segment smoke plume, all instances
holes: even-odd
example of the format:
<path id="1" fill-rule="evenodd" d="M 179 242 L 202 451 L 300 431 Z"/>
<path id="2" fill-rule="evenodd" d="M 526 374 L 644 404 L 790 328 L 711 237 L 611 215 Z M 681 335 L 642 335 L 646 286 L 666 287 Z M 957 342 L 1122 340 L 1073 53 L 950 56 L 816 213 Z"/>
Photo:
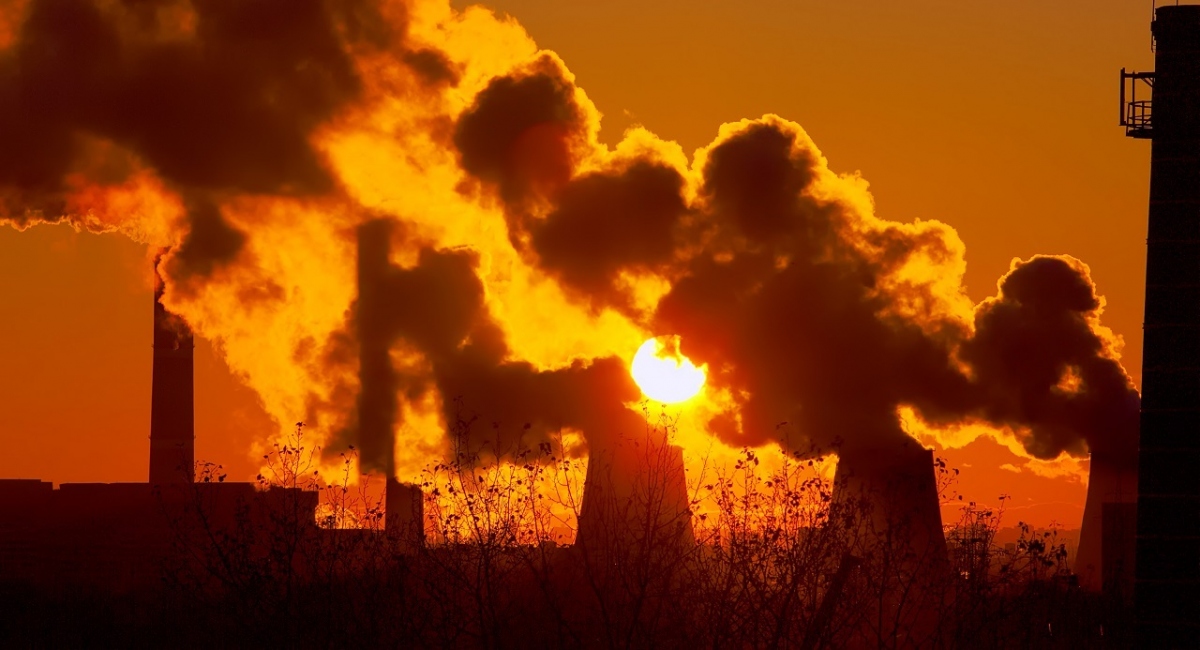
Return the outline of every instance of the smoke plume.
<path id="1" fill-rule="evenodd" d="M 614 148 L 599 142 L 600 114 L 555 53 L 539 50 L 517 24 L 477 7 L 456 11 L 444 0 L 395 1 L 30 0 L 3 4 L 0 32 L 0 221 L 20 229 L 47 222 L 124 235 L 174 252 L 162 262 L 168 287 L 163 302 L 218 347 L 285 432 L 301 416 L 335 448 L 359 443 L 365 467 L 410 475 L 445 451 L 450 436 L 465 430 L 473 443 L 499 439 L 498 450 L 542 443 L 558 431 L 579 431 L 593 447 L 646 433 L 627 359 L 648 336 L 680 335 L 684 354 L 709 368 L 703 427 L 729 446 L 769 444 L 782 421 L 798 433 L 793 449 L 889 449 L 909 439 L 896 413 L 906 407 L 940 428 L 982 422 L 1013 432 L 1029 455 L 1042 459 L 1097 451 L 1128 458 L 1136 446 L 1138 395 L 1119 361 L 1119 340 L 1099 323 L 1102 304 L 1084 263 L 1061 255 L 1015 261 L 995 296 L 974 306 L 963 291 L 964 246 L 951 226 L 935 221 L 894 222 L 878 218 L 864 180 L 833 171 L 801 126 L 773 115 L 721 126 L 714 140 L 693 155 L 641 128 L 630 129 Z M 382 263 L 367 279 L 355 272 L 362 224 L 383 219 Z M 375 345 L 390 362 L 370 368 L 355 350 Z M 357 421 L 360 399 L 377 405 L 366 410 L 374 425 Z M 366 385 L 383 386 L 383 398 L 364 398 Z"/>

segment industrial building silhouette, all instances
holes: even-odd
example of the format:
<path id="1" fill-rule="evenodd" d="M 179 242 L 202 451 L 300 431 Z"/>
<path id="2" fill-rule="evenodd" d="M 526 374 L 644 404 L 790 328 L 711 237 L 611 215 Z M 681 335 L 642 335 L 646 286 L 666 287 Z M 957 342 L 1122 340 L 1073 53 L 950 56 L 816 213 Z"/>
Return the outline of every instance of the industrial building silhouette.
<path id="1" fill-rule="evenodd" d="M 164 560 L 177 553 L 181 535 L 213 533 L 271 535 L 280 513 L 289 513 L 289 521 L 321 536 L 347 535 L 351 532 L 317 526 L 317 491 L 216 480 L 215 476 L 196 477 L 194 469 L 193 336 L 187 325 L 162 305 L 163 287 L 159 280 L 154 296 L 153 327 L 154 352 L 148 482 L 53 485 L 36 479 L 0 479 L 0 551 L 7 560 L 0 568 L 0 579 L 62 590 L 83 584 L 100 590 L 133 591 L 156 584 Z M 648 542 L 668 549 L 695 546 L 682 450 L 652 428 L 646 439 L 592 451 L 585 480 L 576 541 L 584 552 L 601 552 L 623 544 Z M 395 480 L 393 419 L 397 408 L 389 350 L 391 333 L 371 325 L 386 295 L 373 290 L 392 268 L 389 258 L 390 223 L 376 219 L 359 227 L 358 244 L 360 394 L 357 405 L 362 471 L 385 474 L 384 527 L 396 552 L 408 552 L 424 543 L 424 495 L 419 487 Z M 930 549 L 945 565 L 946 547 L 942 535 L 931 451 L 914 447 L 855 456 L 841 463 L 834 490 L 842 504 L 867 496 L 874 502 L 875 522 L 863 522 L 873 533 L 885 518 L 905 520 L 921 557 Z M 180 524 L 187 515 L 204 522 L 204 531 Z"/>
<path id="2" fill-rule="evenodd" d="M 1122 72 L 1121 122 L 1129 136 L 1152 142 L 1139 469 L 1137 478 L 1109 473 L 1110 459 L 1093 457 L 1080 561 L 1099 567 L 1094 586 L 1135 598 L 1139 637 L 1146 648 L 1188 645 L 1200 636 L 1200 484 L 1194 469 L 1200 465 L 1200 255 L 1200 5 L 1158 7 L 1153 27 L 1156 55 L 1154 72 Z M 201 506 L 209 529 L 232 530 L 249 520 L 266 535 L 276 514 L 287 509 L 306 527 L 317 530 L 318 492 L 293 488 L 260 489 L 253 483 L 195 480 L 193 336 L 187 324 L 164 308 L 162 281 L 154 288 L 153 371 L 148 479 L 145 483 L 84 483 L 59 485 L 35 479 L 0 479 L 0 579 L 62 591 L 82 586 L 117 592 L 140 590 L 160 580 L 162 561 L 176 551 L 181 513 Z M 668 543 L 694 544 L 681 450 L 664 439 L 652 441 L 658 475 L 651 483 L 642 474 L 645 450 L 596 450 L 586 477 L 578 540 L 604 549 L 614 521 L 627 516 L 629 501 L 653 501 Z M 395 481 L 393 417 L 397 408 L 388 332 L 372 328 L 376 317 L 358 318 L 360 385 L 357 422 L 363 468 L 385 475 L 386 532 L 397 538 L 396 551 L 410 550 L 423 539 L 424 497 L 419 487 Z M 914 556 L 933 555 L 936 566 L 948 563 L 930 451 L 922 448 L 843 458 L 837 470 L 835 506 L 855 492 L 874 494 L 877 514 L 906 518 Z M 359 311 L 370 314 L 385 297 L 365 290 L 389 270 L 390 223 L 378 219 L 358 229 Z M 1129 530 L 1136 518 L 1136 553 L 1130 553 Z M 1153 99 L 1136 96 L 1152 87 Z"/>
<path id="3" fill-rule="evenodd" d="M 318 492 L 312 489 L 228 481 L 218 474 L 196 477 L 194 415 L 193 334 L 186 323 L 163 306 L 164 285 L 157 272 L 162 253 L 155 260 L 156 277 L 153 310 L 153 359 L 148 482 L 142 483 L 65 483 L 58 486 L 36 479 L 0 479 L 0 583 L 21 584 L 56 593 L 81 587 L 108 593 L 130 593 L 159 584 L 165 563 L 178 560 L 188 547 L 210 543 L 206 538 L 238 539 L 238 543 L 265 544 L 273 534 L 315 533 L 328 537 L 373 533 L 317 526 Z M 388 471 L 384 494 L 384 531 L 396 552 L 410 552 L 423 543 L 423 495 L 418 487 L 397 482 L 392 476 L 391 450 L 368 448 L 368 452 L 386 461 L 366 469 Z M 377 416 L 392 412 L 379 408 L 389 386 L 367 380 L 359 405 L 360 421 L 383 431 L 371 439 L 392 441 L 391 421 Z M 361 350 L 364 365 L 377 371 L 389 365 L 387 347 L 370 337 Z M 369 236 L 368 255 L 380 246 Z M 382 239 L 382 250 L 386 264 L 387 243 Z"/>
<path id="4" fill-rule="evenodd" d="M 35 479 L 0 479 L 0 582 L 21 583 L 56 592 L 83 587 L 103 592 L 124 593 L 140 590 L 160 582 L 162 563 L 190 541 L 179 536 L 227 533 L 244 524 L 263 534 L 270 534 L 273 513 L 286 509 L 307 526 L 315 527 L 318 493 L 294 488 L 274 488 L 264 491 L 252 482 L 227 482 L 214 476 L 208 481 L 194 482 L 193 336 L 187 325 L 162 305 L 163 286 L 158 279 L 154 296 L 153 371 L 148 483 L 64 483 L 55 488 L 52 483 Z M 204 530 L 190 530 L 181 520 L 198 516 L 204 523 Z"/>

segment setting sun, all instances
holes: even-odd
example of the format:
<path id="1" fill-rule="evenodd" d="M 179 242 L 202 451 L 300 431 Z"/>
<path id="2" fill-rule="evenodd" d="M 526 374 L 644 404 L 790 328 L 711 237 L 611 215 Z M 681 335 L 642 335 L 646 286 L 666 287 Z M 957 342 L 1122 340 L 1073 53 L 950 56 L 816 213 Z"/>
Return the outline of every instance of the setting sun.
<path id="1" fill-rule="evenodd" d="M 639 347 L 631 363 L 631 374 L 643 393 L 649 398 L 666 403 L 676 403 L 685 401 L 697 395 L 704 384 L 706 376 L 705 367 L 697 367 L 688 359 L 678 352 L 678 337 L 674 337 L 672 346 L 665 346 L 656 338 L 649 339 Z"/>
<path id="2" fill-rule="evenodd" d="M 624 2 L 608 0 L 0 0 L 0 308 L 0 592 L 21 594 L 0 626 L 3 647 L 170 646 L 560 646 L 592 638 L 638 648 L 710 645 L 860 647 L 1200 647 L 1200 446 L 1200 295 L 1200 160 L 1200 0 L 1059 2 L 795 2 Z"/>

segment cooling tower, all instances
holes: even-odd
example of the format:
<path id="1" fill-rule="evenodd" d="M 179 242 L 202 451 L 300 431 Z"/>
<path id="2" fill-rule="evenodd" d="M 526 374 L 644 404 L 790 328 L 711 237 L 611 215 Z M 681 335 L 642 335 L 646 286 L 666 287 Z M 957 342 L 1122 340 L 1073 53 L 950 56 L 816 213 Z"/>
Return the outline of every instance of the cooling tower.
<path id="1" fill-rule="evenodd" d="M 645 440 L 638 444 L 628 441 L 610 448 L 593 450 L 589 460 L 578 527 L 577 545 L 588 551 L 607 552 L 619 547 L 650 550 L 687 549 L 694 544 L 682 449 L 662 441 Z"/>
<path id="2" fill-rule="evenodd" d="M 942 523 L 932 452 L 913 441 L 888 447 L 840 452 L 835 474 L 829 524 L 845 534 L 846 552 L 864 558 L 865 584 L 868 591 L 867 620 L 880 622 L 883 633 L 901 635 L 911 647 L 924 647 L 936 636 L 942 614 L 950 603 L 951 589 L 948 554 Z"/>
<path id="3" fill-rule="evenodd" d="M 948 559 L 935 476 L 933 452 L 913 442 L 890 448 L 857 450 L 840 454 L 835 476 L 831 517 L 841 525 L 847 525 L 849 533 L 855 538 L 851 540 L 852 549 L 866 554 L 885 542 L 891 550 L 902 553 L 924 569 L 947 566 Z"/>
<path id="4" fill-rule="evenodd" d="M 1116 602 L 1129 603 L 1133 599 L 1136 559 L 1136 512 L 1137 504 L 1133 502 L 1107 502 L 1102 504 L 1101 523 L 1101 567 L 1102 589 Z"/>
<path id="5" fill-rule="evenodd" d="M 194 470 L 193 337 L 189 328 L 181 319 L 167 311 L 161 302 L 163 283 L 156 270 L 154 310 L 152 388 L 149 477 L 149 484 L 161 485 L 193 482 Z"/>
<path id="6" fill-rule="evenodd" d="M 1152 103 L 1134 102 L 1127 105 L 1129 135 L 1152 139 L 1148 230 L 1137 524 L 1135 595 L 1139 647 L 1190 647 L 1200 636 L 1200 476 L 1195 468 L 1200 467 L 1200 5 L 1158 7 L 1152 27 L 1156 48 Z"/>
<path id="7" fill-rule="evenodd" d="M 1106 590 L 1116 583 L 1127 585 L 1132 582 L 1133 562 L 1125 563 L 1117 570 L 1120 575 L 1108 575 L 1104 568 L 1103 554 L 1106 529 L 1113 534 L 1107 535 L 1111 545 L 1122 538 L 1132 547 L 1134 540 L 1131 528 L 1128 535 L 1113 537 L 1122 525 L 1132 526 L 1134 521 L 1121 517 L 1106 522 L 1105 516 L 1114 513 L 1122 513 L 1121 509 L 1114 510 L 1106 506 L 1123 504 L 1134 505 L 1137 493 L 1137 469 L 1126 460 L 1108 458 L 1093 452 L 1090 463 L 1087 498 L 1081 526 L 1080 539 L 1074 567 L 1081 586 L 1092 591 Z M 1109 548 L 1110 555 L 1119 549 Z M 1126 586 L 1125 595 L 1129 593 Z"/>

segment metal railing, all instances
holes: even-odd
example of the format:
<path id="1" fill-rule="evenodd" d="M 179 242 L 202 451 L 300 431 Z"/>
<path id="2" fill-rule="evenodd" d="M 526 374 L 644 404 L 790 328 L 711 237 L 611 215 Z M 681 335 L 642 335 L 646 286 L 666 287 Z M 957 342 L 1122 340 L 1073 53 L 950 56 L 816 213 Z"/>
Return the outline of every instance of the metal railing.
<path id="1" fill-rule="evenodd" d="M 1152 100 L 1141 100 L 1128 102 L 1124 122 L 1127 136 L 1136 138 L 1143 137 L 1150 137 L 1152 133 Z"/>
<path id="2" fill-rule="evenodd" d="M 1120 125 L 1125 127 L 1127 136 L 1137 138 L 1150 138 L 1152 131 L 1152 100 L 1146 99 L 1138 100 L 1138 86 L 1144 86 L 1143 91 L 1152 90 L 1154 85 L 1154 72 L 1129 72 L 1122 68 L 1120 74 Z"/>

